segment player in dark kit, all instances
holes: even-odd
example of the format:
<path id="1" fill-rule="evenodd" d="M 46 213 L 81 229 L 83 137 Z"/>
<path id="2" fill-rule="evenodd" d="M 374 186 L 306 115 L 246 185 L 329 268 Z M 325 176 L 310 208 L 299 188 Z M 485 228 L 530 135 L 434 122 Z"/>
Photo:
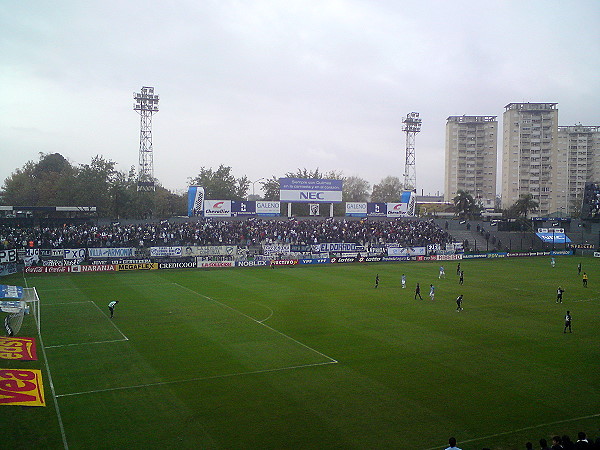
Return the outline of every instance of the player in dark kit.
<path id="1" fill-rule="evenodd" d="M 373 287 L 378 288 L 379 282 L 379 276 L 377 273 L 375 281 L 375 286 Z"/>
<path id="2" fill-rule="evenodd" d="M 421 293 L 420 293 L 421 291 L 419 283 L 417 283 L 415 290 L 415 294 L 414 299 L 418 298 L 416 297 L 418 296 L 422 301 Z"/>
<path id="3" fill-rule="evenodd" d="M 572 318 L 571 319 L 570 311 L 567 311 L 565 317 L 564 333 L 566 333 L 567 328 L 568 328 L 570 333 L 572 332 L 571 326 L 571 322 Z"/>
<path id="4" fill-rule="evenodd" d="M 564 289 L 561 289 L 563 288 L 559 286 L 557 290 L 557 294 L 556 303 L 562 303 Z"/>
<path id="5" fill-rule="evenodd" d="M 463 294 L 462 294 L 458 296 L 456 300 L 457 306 L 457 307 L 456 311 L 459 312 L 463 310 L 462 305 L 463 298 Z"/>

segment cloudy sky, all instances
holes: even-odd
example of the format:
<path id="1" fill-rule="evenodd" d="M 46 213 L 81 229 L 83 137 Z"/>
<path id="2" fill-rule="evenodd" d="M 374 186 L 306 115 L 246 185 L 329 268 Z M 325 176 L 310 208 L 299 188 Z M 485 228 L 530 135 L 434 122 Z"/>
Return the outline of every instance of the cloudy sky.
<path id="1" fill-rule="evenodd" d="M 166 188 L 183 193 L 190 177 L 196 176 L 202 167 L 230 166 L 235 177 L 246 176 L 252 181 L 284 174 L 301 168 L 340 171 L 347 176 L 358 175 L 373 184 L 390 175 L 403 177 L 406 142 L 401 120 L 411 111 L 419 112 L 424 123 L 416 141 L 417 188 L 427 193 L 443 192 L 445 122 L 449 115 L 497 115 L 500 122 L 506 105 L 512 102 L 557 102 L 560 125 L 600 125 L 600 0 L 417 1 L 391 0 L 180 0 L 169 2 L 150 0 L 30 1 L 4 1 L 0 9 L 0 182 L 28 161 L 37 161 L 40 153 L 60 153 L 75 164 L 87 164 L 95 154 L 117 162 L 117 169 L 126 172 L 138 163 L 140 118 L 133 110 L 133 92 L 152 85 L 160 96 L 160 112 L 153 116 L 154 174 Z"/>

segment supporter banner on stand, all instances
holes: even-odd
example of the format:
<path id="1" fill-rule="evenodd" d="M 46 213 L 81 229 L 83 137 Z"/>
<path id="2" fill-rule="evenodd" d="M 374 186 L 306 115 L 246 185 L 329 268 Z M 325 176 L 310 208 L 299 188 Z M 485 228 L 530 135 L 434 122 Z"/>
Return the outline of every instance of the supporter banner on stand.
<path id="1" fill-rule="evenodd" d="M 353 252 L 364 251 L 364 247 L 359 245 L 355 243 L 322 243 L 312 245 L 312 252 L 315 253 L 341 252 Z"/>
<path id="2" fill-rule="evenodd" d="M 269 256 L 269 255 L 280 254 L 289 254 L 290 252 L 290 244 L 263 244 L 263 254 Z"/>
<path id="3" fill-rule="evenodd" d="M 126 258 L 135 256 L 135 248 L 88 248 L 88 256 L 91 258 Z"/>
<path id="4" fill-rule="evenodd" d="M 5 276 L 13 274 L 18 272 L 18 268 L 16 263 L 7 263 L 3 264 L 0 264 L 0 276 Z"/>
<path id="5" fill-rule="evenodd" d="M 35 338 L 33 338 L 0 337 L 0 358 L 10 360 L 37 360 L 37 358 Z"/>
<path id="6" fill-rule="evenodd" d="M 388 247 L 387 252 L 388 256 L 422 256 L 426 255 L 426 247 L 403 247 L 405 248 L 397 247 Z"/>
<path id="7" fill-rule="evenodd" d="M 11 369 L 0 369 L 0 405 L 42 406 L 46 406 L 45 402 L 41 371 L 37 370 Z"/>
<path id="8" fill-rule="evenodd" d="M 182 256 L 184 252 L 182 247 L 150 247 L 150 257 L 178 257 Z"/>
<path id="9" fill-rule="evenodd" d="M 17 262 L 17 258 L 18 254 L 16 249 L 11 249 L 7 250 L 0 250 L 0 263 L 8 263 Z"/>

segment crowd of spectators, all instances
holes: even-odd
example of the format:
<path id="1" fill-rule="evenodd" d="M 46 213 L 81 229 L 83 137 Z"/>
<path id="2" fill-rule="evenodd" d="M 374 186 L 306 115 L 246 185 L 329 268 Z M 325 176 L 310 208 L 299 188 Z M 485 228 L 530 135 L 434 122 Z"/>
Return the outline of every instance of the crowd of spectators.
<path id="1" fill-rule="evenodd" d="M 291 219 L 287 220 L 270 220 L 251 218 L 246 220 L 224 221 L 208 219 L 201 219 L 191 222 L 162 222 L 126 225 L 116 223 L 102 226 L 89 224 L 81 225 L 67 225 L 60 227 L 35 227 L 27 228 L 7 226 L 0 226 L 0 248 L 5 249 L 34 247 L 39 248 L 129 247 L 173 246 L 232 245 L 252 246 L 267 243 L 285 243 L 306 245 L 331 242 L 352 242 L 363 245 L 370 244 L 398 243 L 404 246 L 421 246 L 429 244 L 444 244 L 451 241 L 451 236 L 432 222 L 412 219 L 374 220 L 346 220 L 342 219 L 308 220 Z"/>

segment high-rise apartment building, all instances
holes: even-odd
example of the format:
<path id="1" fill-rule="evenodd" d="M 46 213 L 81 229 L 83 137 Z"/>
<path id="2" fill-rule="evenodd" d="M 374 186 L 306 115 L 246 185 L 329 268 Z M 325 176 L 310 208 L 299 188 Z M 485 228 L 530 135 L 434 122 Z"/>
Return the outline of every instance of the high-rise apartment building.
<path id="1" fill-rule="evenodd" d="M 581 209 L 585 186 L 586 182 L 600 182 L 600 126 L 588 126 L 576 125 L 574 126 L 558 126 L 558 144 L 556 178 L 553 186 L 556 199 L 557 211 L 565 216 L 580 213 Z"/>
<path id="2" fill-rule="evenodd" d="M 451 116 L 447 118 L 446 129 L 445 158 L 445 183 L 444 198 L 445 202 L 451 202 L 459 189 L 467 192 L 485 207 L 494 207 L 496 194 L 497 156 L 497 132 L 498 127 L 497 116 L 464 116 Z"/>
<path id="3" fill-rule="evenodd" d="M 531 194 L 534 200 L 538 202 L 539 208 L 536 214 L 543 215 L 554 213 L 558 210 L 559 203 L 553 183 L 557 179 L 558 159 L 558 110 L 555 103 L 510 103 L 505 108 L 503 119 L 502 186 L 502 208 L 509 208 L 519 199 L 520 195 Z"/>

